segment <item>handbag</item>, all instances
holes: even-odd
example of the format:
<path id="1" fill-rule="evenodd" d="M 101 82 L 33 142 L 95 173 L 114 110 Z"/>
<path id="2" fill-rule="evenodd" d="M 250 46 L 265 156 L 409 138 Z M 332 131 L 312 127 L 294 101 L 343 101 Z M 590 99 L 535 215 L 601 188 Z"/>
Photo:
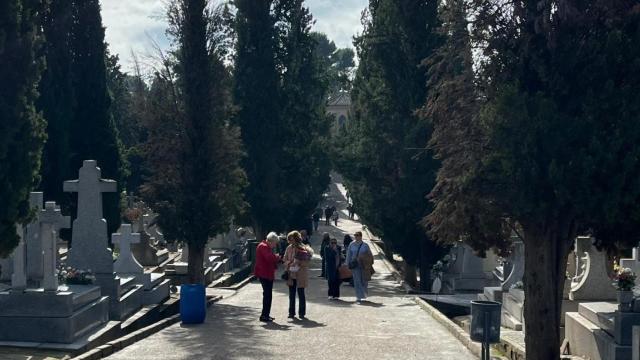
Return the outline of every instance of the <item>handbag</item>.
<path id="1" fill-rule="evenodd" d="M 352 278 L 353 275 L 350 269 L 344 264 L 338 268 L 338 275 L 340 280 L 344 280 Z"/>
<path id="2" fill-rule="evenodd" d="M 288 271 L 284 271 L 282 275 L 281 274 L 281 279 L 287 281 L 289 280 L 289 273 Z"/>
<path id="3" fill-rule="evenodd" d="M 354 269 L 358 267 L 358 258 L 362 244 L 364 243 L 362 242 L 359 246 L 354 259 L 351 259 L 348 264 L 348 268 L 350 269 Z"/>

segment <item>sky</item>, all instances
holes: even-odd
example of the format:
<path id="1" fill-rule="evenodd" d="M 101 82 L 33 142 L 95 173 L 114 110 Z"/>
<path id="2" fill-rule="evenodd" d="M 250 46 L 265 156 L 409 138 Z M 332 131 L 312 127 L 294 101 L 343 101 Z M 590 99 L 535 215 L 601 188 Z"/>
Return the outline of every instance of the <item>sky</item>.
<path id="1" fill-rule="evenodd" d="M 132 65 L 131 58 L 132 51 L 143 56 L 153 53 L 153 42 L 157 43 L 162 48 L 168 47 L 169 42 L 165 35 L 166 24 L 163 18 L 163 9 L 165 1 L 161 0 L 101 0 L 103 22 L 106 29 L 106 40 L 109 44 L 110 51 L 119 55 L 124 70 L 130 70 Z M 367 6 L 368 0 L 307 0 L 306 4 L 316 20 L 313 30 L 323 32 L 340 47 L 352 47 L 352 37 L 361 31 L 360 16 L 362 10 Z"/>

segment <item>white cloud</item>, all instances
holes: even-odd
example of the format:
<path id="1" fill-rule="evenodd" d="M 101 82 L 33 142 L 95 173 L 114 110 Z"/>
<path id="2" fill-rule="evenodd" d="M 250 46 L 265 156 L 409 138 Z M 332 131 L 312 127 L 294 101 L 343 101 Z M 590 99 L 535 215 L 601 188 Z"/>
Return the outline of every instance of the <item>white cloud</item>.
<path id="1" fill-rule="evenodd" d="M 119 55 L 124 69 L 127 70 L 131 68 L 131 51 L 142 54 L 151 52 L 151 38 L 164 48 L 168 47 L 168 40 L 165 35 L 166 23 L 163 18 L 164 10 L 164 0 L 101 0 L 103 22 L 106 29 L 106 40 L 109 44 L 111 52 Z M 328 37 L 334 41 L 338 47 L 352 47 L 352 37 L 361 31 L 360 16 L 362 10 L 367 6 L 368 0 L 307 0 L 306 4 L 310 9 L 316 21 L 314 30 L 326 33 Z"/>

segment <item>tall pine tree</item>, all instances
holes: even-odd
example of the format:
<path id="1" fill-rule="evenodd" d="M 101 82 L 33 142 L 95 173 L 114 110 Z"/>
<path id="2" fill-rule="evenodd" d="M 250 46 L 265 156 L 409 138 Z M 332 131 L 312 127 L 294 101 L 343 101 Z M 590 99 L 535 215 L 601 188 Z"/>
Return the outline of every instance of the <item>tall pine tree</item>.
<path id="1" fill-rule="evenodd" d="M 0 197 L 2 201 L 0 208 L 0 257 L 7 256 L 18 243 L 16 224 L 24 222 L 29 218 L 30 212 L 28 200 L 30 192 L 38 181 L 38 172 L 44 139 L 44 123 L 34 104 L 38 96 L 37 86 L 43 67 L 43 61 L 39 55 L 42 38 L 38 24 L 43 11 L 43 2 L 34 0 L 8 0 L 0 2 L 0 85 L 0 140 Z"/>
<path id="2" fill-rule="evenodd" d="M 420 66 L 423 59 L 431 55 L 442 42 L 437 30 L 439 23 L 437 15 L 438 2 L 430 0 L 419 1 L 409 0 L 399 1 L 381 0 L 370 2 L 369 8 L 370 16 L 364 19 L 364 32 L 355 41 L 360 62 L 353 85 L 352 98 L 353 121 L 344 138 L 337 141 L 342 144 L 337 161 L 340 170 L 345 177 L 358 213 L 369 226 L 381 235 L 394 250 L 402 255 L 407 264 L 405 275 L 407 281 L 415 286 L 416 279 L 415 267 L 420 266 L 423 289 L 429 289 L 431 265 L 442 255 L 441 249 L 427 236 L 419 223 L 424 216 L 430 212 L 431 207 L 426 197 L 435 182 L 435 173 L 439 165 L 426 148 L 431 129 L 428 123 L 415 114 L 426 98 L 427 69 Z"/>
<path id="3" fill-rule="evenodd" d="M 150 154 L 152 178 L 144 187 L 146 196 L 152 206 L 160 215 L 159 223 L 170 238 L 183 239 L 189 246 L 188 269 L 191 283 L 204 283 L 203 265 L 205 245 L 211 237 L 228 230 L 232 216 L 236 215 L 243 204 L 242 191 L 246 178 L 240 166 L 241 150 L 238 130 L 229 123 L 229 92 L 226 87 L 227 72 L 217 45 L 208 35 L 219 24 L 211 23 L 206 0 L 178 0 L 169 10 L 175 17 L 173 32 L 177 37 L 177 83 L 173 84 L 157 77 L 150 91 L 171 94 L 174 102 L 162 102 L 170 112 L 162 114 L 165 124 L 155 121 L 161 128 L 150 128 L 150 144 L 153 148 L 164 147 L 165 151 L 159 154 Z M 160 158 L 160 154 L 167 154 L 166 144 L 157 141 L 168 137 L 176 139 L 170 157 Z"/>
<path id="4" fill-rule="evenodd" d="M 264 238 L 269 231 L 284 230 L 285 224 L 286 204 L 284 196 L 286 192 L 285 182 L 287 175 L 281 165 L 284 149 L 284 143 L 293 140 L 282 135 L 284 126 L 280 111 L 280 99 L 279 76 L 275 64 L 276 42 L 275 21 L 271 9 L 273 0 L 234 0 L 237 9 L 235 29 L 237 36 L 234 73 L 234 101 L 238 108 L 235 120 L 241 129 L 243 142 L 247 155 L 242 162 L 250 184 L 246 190 L 246 198 L 250 206 L 249 210 L 254 229 L 258 238 Z"/>
<path id="5" fill-rule="evenodd" d="M 469 2 L 474 15 L 472 42 L 483 51 L 476 64 L 479 89 L 477 121 L 466 121 L 434 132 L 440 135 L 431 141 L 437 151 L 447 158 L 475 159 L 476 165 L 443 170 L 434 194 L 435 210 L 428 218 L 433 230 L 442 238 L 463 236 L 480 246 L 492 246 L 503 233 L 502 228 L 517 228 L 525 243 L 524 307 L 527 359 L 542 360 L 559 358 L 561 306 L 568 254 L 577 234 L 591 232 L 597 236 L 601 246 L 611 247 L 623 240 L 638 244 L 640 153 L 637 144 L 640 140 L 640 93 L 636 90 L 640 79 L 640 48 L 634 45 L 640 41 L 640 14 L 636 3 L 629 1 L 536 1 L 514 2 L 511 7 L 497 7 L 491 0 L 473 0 Z M 455 93 L 447 95 L 454 117 L 459 118 L 466 105 L 451 98 Z M 465 220 L 470 209 L 477 211 L 474 221 Z M 474 145 L 470 147 L 464 136 L 472 136 Z M 617 238 L 623 229 L 628 237 Z M 463 128 L 472 124 L 472 132 Z M 448 226 L 458 221 L 461 226 Z"/>
<path id="6" fill-rule="evenodd" d="M 47 66 L 39 85 L 40 96 L 37 103 L 38 108 L 42 113 L 47 124 L 47 140 L 43 154 L 41 173 L 42 179 L 40 188 L 44 193 L 45 201 L 55 201 L 62 206 L 64 212 L 68 212 L 70 208 L 70 196 L 63 193 L 62 183 L 66 180 L 74 179 L 77 175 L 71 165 L 70 128 L 74 115 L 76 100 L 74 94 L 72 66 L 73 66 L 73 50 L 71 46 L 71 28 L 74 20 L 73 15 L 73 1 L 52 1 L 43 18 L 43 29 L 46 39 L 44 46 L 44 54 Z"/>
<path id="7" fill-rule="evenodd" d="M 71 42 L 74 54 L 73 59 L 73 85 L 75 100 L 75 107 L 69 130 L 70 132 L 71 165 L 75 172 L 81 167 L 83 160 L 96 159 L 104 177 L 117 180 L 119 192 L 104 194 L 104 211 L 109 233 L 115 232 L 120 224 L 120 203 L 119 198 L 123 185 L 121 146 L 111 111 L 111 97 L 107 85 L 106 52 L 105 33 L 101 17 L 99 0 L 74 1 L 74 22 L 72 27 Z"/>
<path id="8" fill-rule="evenodd" d="M 283 123 L 282 138 L 287 139 L 283 142 L 284 152 L 280 165 L 287 175 L 284 183 L 288 191 L 284 193 L 284 200 L 287 205 L 286 225 L 291 228 L 306 228 L 311 214 L 316 207 L 330 180 L 329 173 L 331 165 L 328 154 L 329 128 L 330 122 L 326 112 L 326 99 L 328 84 L 325 74 L 326 69 L 317 54 L 317 43 L 310 31 L 313 20 L 307 8 L 303 7 L 303 0 L 282 0 L 277 3 L 276 10 L 278 17 L 277 27 L 279 34 L 279 63 L 284 72 L 282 76 L 280 117 Z"/>
<path id="9" fill-rule="evenodd" d="M 107 84 L 106 47 L 98 0 L 82 1 L 54 1 L 44 19 L 43 24 L 46 40 L 45 53 L 47 70 L 40 84 L 42 96 L 38 104 L 47 122 L 48 141 L 45 148 L 42 170 L 43 182 L 41 186 L 46 199 L 56 201 L 71 213 L 75 212 L 75 202 L 71 200 L 73 196 L 62 192 L 62 181 L 75 178 L 84 160 L 96 159 L 104 177 L 118 180 L 119 190 L 123 188 L 123 166 L 120 143 L 112 115 L 111 98 Z M 104 194 L 104 209 L 109 233 L 116 231 L 120 223 L 120 192 Z"/>

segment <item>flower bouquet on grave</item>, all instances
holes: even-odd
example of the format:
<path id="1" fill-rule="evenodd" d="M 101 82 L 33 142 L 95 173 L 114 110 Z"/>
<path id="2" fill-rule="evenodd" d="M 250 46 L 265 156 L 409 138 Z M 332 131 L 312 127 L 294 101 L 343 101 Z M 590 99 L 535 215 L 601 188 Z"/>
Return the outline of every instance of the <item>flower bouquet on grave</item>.
<path id="1" fill-rule="evenodd" d="M 77 269 L 67 266 L 63 266 L 57 271 L 58 275 L 58 279 L 61 284 L 72 285 L 89 285 L 94 283 L 95 277 L 91 271 L 92 270 L 86 270 Z"/>
<path id="2" fill-rule="evenodd" d="M 620 312 L 628 312 L 632 311 L 634 298 L 633 293 L 633 289 L 635 285 L 636 276 L 631 269 L 627 268 L 621 268 L 617 266 L 613 268 L 617 271 L 614 280 L 615 280 L 613 285 L 616 287 L 619 307 Z"/>

